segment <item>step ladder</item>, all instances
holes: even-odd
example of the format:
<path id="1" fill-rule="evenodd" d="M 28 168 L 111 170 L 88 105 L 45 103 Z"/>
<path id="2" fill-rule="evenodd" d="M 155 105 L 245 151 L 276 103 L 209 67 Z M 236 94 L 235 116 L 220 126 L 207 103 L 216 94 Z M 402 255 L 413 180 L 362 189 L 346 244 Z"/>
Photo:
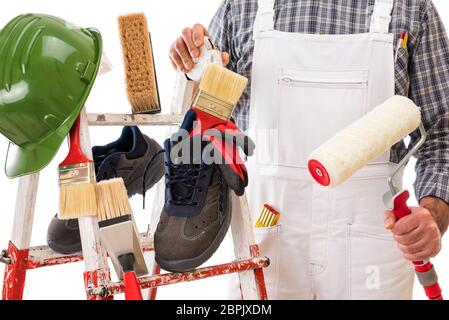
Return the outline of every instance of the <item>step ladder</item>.
<path id="1" fill-rule="evenodd" d="M 85 265 L 84 281 L 87 299 L 92 300 L 112 300 L 115 294 L 124 293 L 124 281 L 112 282 L 108 265 L 107 253 L 101 244 L 99 237 L 98 222 L 96 217 L 86 217 L 78 219 L 82 243 L 82 252 L 74 255 L 65 255 L 57 254 L 46 246 L 30 247 L 31 236 L 39 178 L 39 172 L 19 178 L 12 235 L 7 250 L 3 250 L 0 255 L 0 262 L 6 263 L 2 295 L 2 300 L 22 300 L 27 270 L 83 261 Z M 156 299 L 156 287 L 172 284 L 203 279 L 216 276 L 234 273 L 238 273 L 240 282 L 241 295 L 243 299 L 258 300 L 267 300 L 267 295 L 263 273 L 263 269 L 269 265 L 269 258 L 261 257 L 258 245 L 255 243 L 252 224 L 246 196 L 236 197 L 233 192 L 231 229 L 236 260 L 230 263 L 202 268 L 189 272 L 160 274 L 160 268 L 155 264 L 153 268 L 153 274 L 139 279 L 141 289 L 150 289 L 149 299 Z M 81 134 L 82 147 L 85 154 L 92 158 L 91 146 L 88 126 L 123 126 L 127 125 L 148 126 L 170 126 L 179 125 L 183 118 L 181 114 L 134 115 L 126 114 L 87 114 L 85 108 L 81 113 Z M 153 243 L 151 234 L 141 234 L 141 245 L 144 252 L 153 251 Z"/>

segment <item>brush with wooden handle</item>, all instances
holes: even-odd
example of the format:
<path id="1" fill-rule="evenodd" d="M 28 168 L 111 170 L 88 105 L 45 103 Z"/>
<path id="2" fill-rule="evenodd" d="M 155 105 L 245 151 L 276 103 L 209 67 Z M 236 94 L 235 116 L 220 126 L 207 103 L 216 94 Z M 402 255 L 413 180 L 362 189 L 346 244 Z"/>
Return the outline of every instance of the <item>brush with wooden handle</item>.
<path id="1" fill-rule="evenodd" d="M 59 219 L 69 219 L 97 215 L 97 206 L 95 190 L 95 178 L 94 165 L 93 161 L 87 158 L 81 148 L 80 139 L 80 117 L 78 117 L 70 131 L 69 135 L 70 147 L 68 155 L 65 159 L 59 166 L 59 183 L 60 187 L 59 202 Z"/>
<path id="2" fill-rule="evenodd" d="M 215 63 L 210 63 L 205 70 L 200 83 L 199 88 L 192 104 L 192 109 L 194 109 L 197 115 L 197 120 L 202 124 L 194 129 L 193 134 L 199 134 L 220 124 L 228 124 L 231 118 L 235 106 L 242 95 L 248 81 L 248 79 L 221 66 Z"/>
<path id="3" fill-rule="evenodd" d="M 132 107 L 133 114 L 146 113 L 157 113 L 161 111 L 157 80 L 151 39 L 145 15 L 141 13 L 131 14 L 119 17 L 118 22 L 124 60 L 126 84 L 128 99 Z"/>

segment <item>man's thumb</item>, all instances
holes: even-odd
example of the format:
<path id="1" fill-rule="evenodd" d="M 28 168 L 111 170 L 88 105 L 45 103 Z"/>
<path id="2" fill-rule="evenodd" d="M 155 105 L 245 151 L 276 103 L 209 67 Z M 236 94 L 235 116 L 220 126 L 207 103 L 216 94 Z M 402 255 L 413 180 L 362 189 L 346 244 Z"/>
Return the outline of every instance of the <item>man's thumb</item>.
<path id="1" fill-rule="evenodd" d="M 387 230 L 392 230 L 397 220 L 392 211 L 386 211 L 384 215 L 384 225 Z"/>
<path id="2" fill-rule="evenodd" d="M 229 62 L 230 58 L 229 53 L 225 52 L 223 52 L 221 53 L 222 61 L 225 67 Z"/>

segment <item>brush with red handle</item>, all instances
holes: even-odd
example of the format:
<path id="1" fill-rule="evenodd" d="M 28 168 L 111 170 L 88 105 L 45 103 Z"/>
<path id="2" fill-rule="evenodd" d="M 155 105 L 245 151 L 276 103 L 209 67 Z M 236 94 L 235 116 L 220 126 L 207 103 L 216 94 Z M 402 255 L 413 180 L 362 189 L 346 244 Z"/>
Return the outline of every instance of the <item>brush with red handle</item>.
<path id="1" fill-rule="evenodd" d="M 63 162 L 59 164 L 59 183 L 60 187 L 59 204 L 59 217 L 62 219 L 69 219 L 97 215 L 97 207 L 95 189 L 95 174 L 93 161 L 89 159 L 82 150 L 80 140 L 80 117 L 78 117 L 70 130 L 69 137 L 70 148 L 67 156 Z"/>
<path id="2" fill-rule="evenodd" d="M 231 119 L 234 108 L 243 93 L 248 81 L 246 78 L 214 63 L 210 63 L 207 67 L 200 82 L 198 91 L 193 101 L 192 108 L 186 115 L 186 117 L 194 115 L 196 123 L 189 136 L 199 135 L 210 141 L 214 148 L 214 150 L 220 154 L 223 161 L 220 166 L 229 185 L 238 195 L 242 195 L 248 182 L 248 174 L 245 166 L 237 151 L 237 147 L 243 149 L 247 155 L 251 155 L 254 148 L 254 144 L 251 139 L 241 132 Z"/>

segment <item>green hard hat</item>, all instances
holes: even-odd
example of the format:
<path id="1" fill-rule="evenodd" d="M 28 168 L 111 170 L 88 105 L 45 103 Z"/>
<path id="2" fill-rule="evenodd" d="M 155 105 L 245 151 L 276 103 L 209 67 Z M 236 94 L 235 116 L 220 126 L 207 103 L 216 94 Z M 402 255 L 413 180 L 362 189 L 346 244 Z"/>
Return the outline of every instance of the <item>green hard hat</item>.
<path id="1" fill-rule="evenodd" d="M 0 32 L 0 131 L 10 142 L 8 149 L 5 167 L 6 175 L 11 178 L 22 176 L 42 170 L 53 159 L 83 107 L 97 75 L 102 53 L 102 41 L 100 33 L 96 30 L 79 28 L 59 18 L 47 15 L 35 14 L 25 14 L 17 17 L 8 23 Z"/>

